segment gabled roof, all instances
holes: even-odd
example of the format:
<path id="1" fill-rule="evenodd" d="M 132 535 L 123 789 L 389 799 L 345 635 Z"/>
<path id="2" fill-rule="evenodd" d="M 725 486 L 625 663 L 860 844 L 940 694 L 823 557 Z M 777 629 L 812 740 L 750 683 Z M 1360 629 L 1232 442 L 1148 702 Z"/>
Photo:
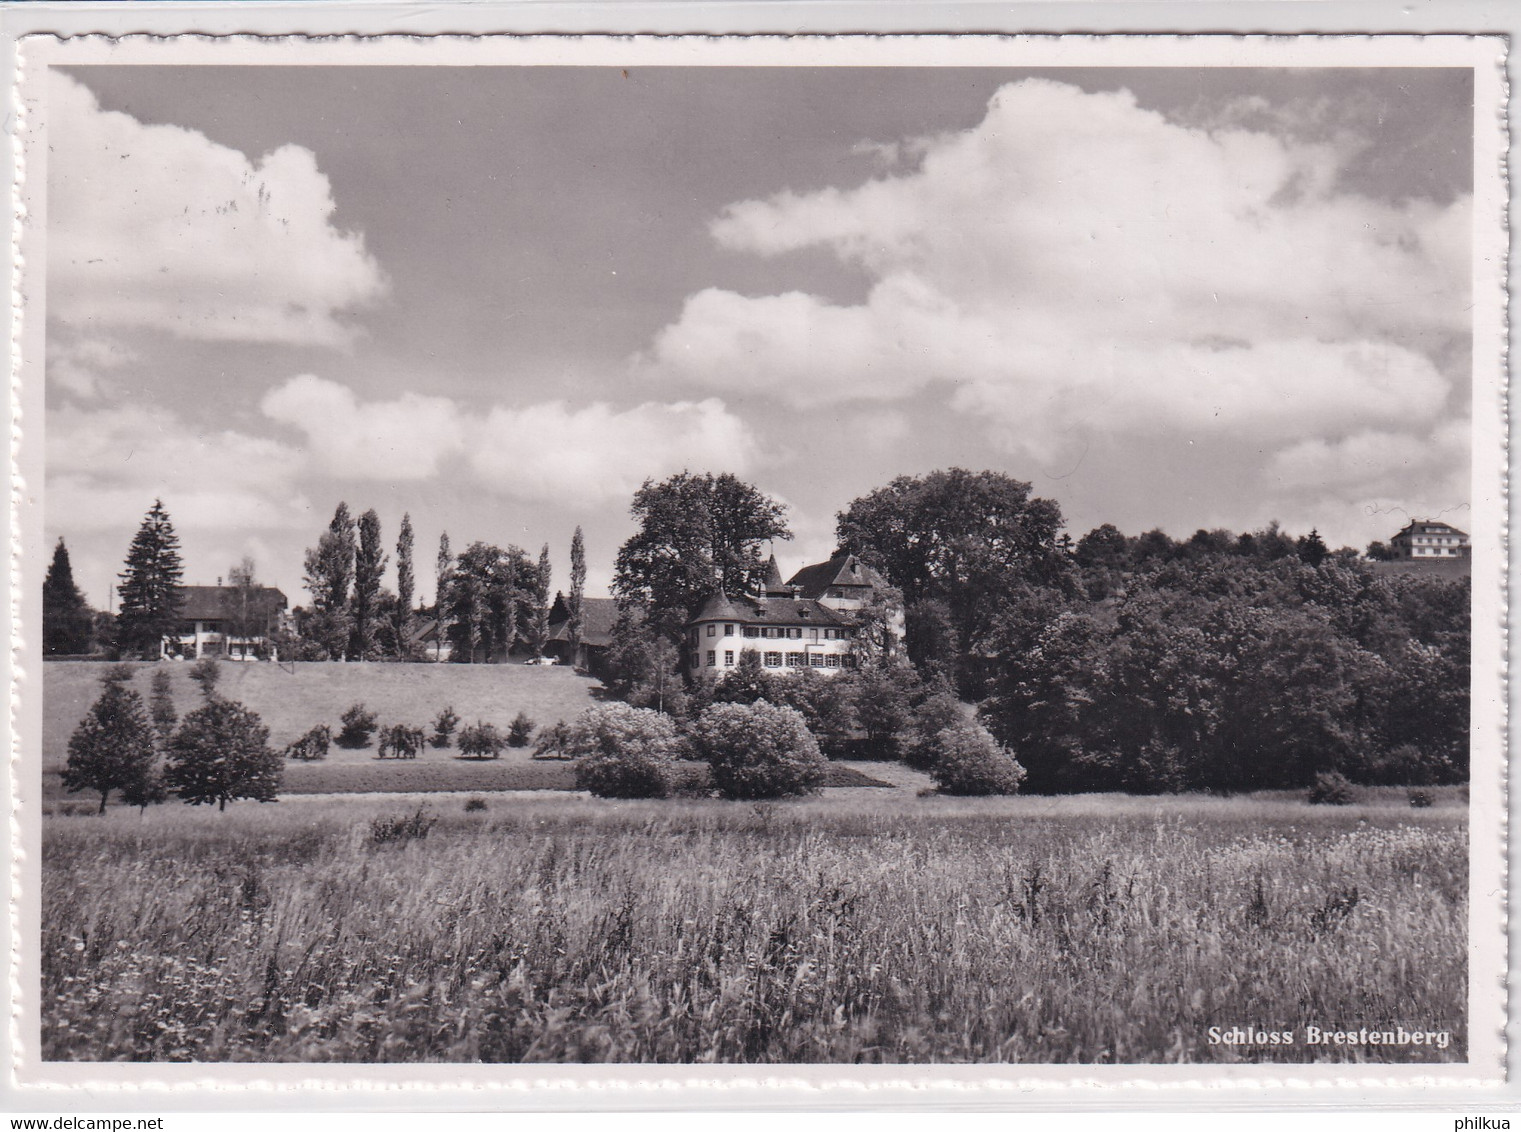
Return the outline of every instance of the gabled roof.
<path id="1" fill-rule="evenodd" d="M 1393 537 L 1398 538 L 1415 532 L 1415 528 L 1419 527 L 1424 529 L 1418 533 L 1449 533 L 1467 538 L 1469 534 L 1441 520 L 1413 520 Z"/>
<path id="2" fill-rule="evenodd" d="M 832 587 L 849 587 L 870 588 L 886 584 L 875 570 L 864 564 L 855 554 L 845 553 L 836 556 L 825 562 L 802 567 L 789 581 L 788 585 L 799 586 L 804 597 L 819 599 Z"/>
<path id="3" fill-rule="evenodd" d="M 192 585 L 180 587 L 181 599 L 179 617 L 184 620 L 234 620 L 245 616 L 245 592 L 241 587 Z M 282 591 L 274 587 L 252 586 L 246 592 L 246 618 L 260 619 L 277 614 L 287 607 L 288 602 Z"/>
<path id="4" fill-rule="evenodd" d="M 771 596 L 765 598 L 733 597 L 716 594 L 709 598 L 699 613 L 689 624 L 713 621 L 728 621 L 746 624 L 780 626 L 838 626 L 856 624 L 852 618 L 832 610 L 813 599 Z"/>
<path id="5" fill-rule="evenodd" d="M 583 644 L 596 647 L 604 647 L 612 644 L 612 633 L 619 616 L 619 610 L 615 598 L 582 597 L 583 624 L 581 637 Z M 558 595 L 551 611 L 549 640 L 569 641 L 569 612 L 563 597 Z"/>

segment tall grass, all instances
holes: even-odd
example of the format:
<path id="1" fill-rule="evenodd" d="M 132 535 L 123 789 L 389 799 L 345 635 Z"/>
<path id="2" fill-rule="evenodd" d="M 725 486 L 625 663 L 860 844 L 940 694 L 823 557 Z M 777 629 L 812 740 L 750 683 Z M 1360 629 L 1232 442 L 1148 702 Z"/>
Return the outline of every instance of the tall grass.
<path id="1" fill-rule="evenodd" d="M 48 818 L 44 849 L 43 1042 L 48 1059 L 522 1062 L 1145 1062 L 1231 1060 L 1463 1059 L 1468 858 L 1462 810 L 1326 809 L 1253 802 L 1173 801 L 1054 809 L 1037 799 L 746 806 L 712 802 L 613 803 L 522 797 L 486 813 L 441 808 L 427 838 L 377 843 L 371 823 L 399 811 L 395 802 L 293 803 L 213 814 L 176 808 Z M 1233 1047 L 1207 1044 L 1209 1026 L 1387 1025 L 1453 1031 L 1451 1047 Z"/>

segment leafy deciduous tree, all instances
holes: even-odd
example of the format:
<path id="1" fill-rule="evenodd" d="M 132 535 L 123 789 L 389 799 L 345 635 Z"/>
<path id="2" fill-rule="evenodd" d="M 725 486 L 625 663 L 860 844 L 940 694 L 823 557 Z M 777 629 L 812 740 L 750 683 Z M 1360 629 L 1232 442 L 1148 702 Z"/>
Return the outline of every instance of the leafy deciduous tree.
<path id="1" fill-rule="evenodd" d="M 374 509 L 368 509 L 358 520 L 358 543 L 355 557 L 352 626 L 351 655 L 360 660 L 373 659 L 376 651 L 375 642 L 381 581 L 389 557 L 382 550 L 380 521 Z"/>
<path id="2" fill-rule="evenodd" d="M 102 693 L 75 730 L 69 741 L 67 762 L 62 776 L 65 789 L 72 793 L 83 789 L 100 792 L 99 812 L 104 814 L 110 790 L 117 789 L 133 796 L 131 802 L 139 802 L 148 791 L 145 786 L 156 777 L 156 749 L 153 729 L 139 694 L 126 686 L 132 675 L 130 669 L 122 666 L 108 670 L 102 681 Z"/>
<path id="3" fill-rule="evenodd" d="M 257 714 L 234 701 L 215 696 L 201 707 L 187 714 L 173 737 L 164 776 L 166 784 L 186 803 L 195 805 L 216 803 L 221 812 L 228 802 L 244 798 L 261 801 L 275 801 L 284 769 L 280 754 L 268 746 L 268 731 Z"/>

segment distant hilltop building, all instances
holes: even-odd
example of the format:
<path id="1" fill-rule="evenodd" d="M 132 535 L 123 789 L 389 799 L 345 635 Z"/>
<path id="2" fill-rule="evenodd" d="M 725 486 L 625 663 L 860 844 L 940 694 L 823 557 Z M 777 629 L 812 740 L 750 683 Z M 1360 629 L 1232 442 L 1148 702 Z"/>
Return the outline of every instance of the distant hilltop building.
<path id="1" fill-rule="evenodd" d="M 1390 539 L 1390 553 L 1393 560 L 1437 561 L 1469 558 L 1470 542 L 1468 534 L 1444 522 L 1433 520 L 1414 520 Z"/>
<path id="2" fill-rule="evenodd" d="M 804 567 L 784 584 L 774 556 L 767 563 L 765 577 L 754 594 L 736 597 L 715 593 L 687 625 L 691 670 L 735 668 L 744 650 L 757 651 L 765 668 L 784 671 L 812 668 L 828 674 L 857 667 L 862 657 L 878 649 L 892 650 L 903 635 L 902 609 L 889 609 L 883 639 L 873 639 L 861 615 L 887 587 L 882 577 L 852 554 L 840 554 L 825 562 Z"/>

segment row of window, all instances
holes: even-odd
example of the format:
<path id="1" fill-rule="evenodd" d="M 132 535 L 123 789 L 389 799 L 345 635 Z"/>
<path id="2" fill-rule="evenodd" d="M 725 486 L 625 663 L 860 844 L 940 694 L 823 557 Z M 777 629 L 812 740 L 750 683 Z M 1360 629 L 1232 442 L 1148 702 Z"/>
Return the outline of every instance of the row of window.
<path id="1" fill-rule="evenodd" d="M 785 639 L 799 640 L 803 638 L 804 629 L 797 627 L 742 626 L 744 638 Z M 808 628 L 809 640 L 839 640 L 850 639 L 855 631 L 848 628 Z M 735 636 L 735 624 L 723 624 L 722 635 L 726 637 Z M 708 624 L 706 628 L 706 636 L 712 637 L 718 636 L 718 624 Z M 693 630 L 693 644 L 698 644 L 697 630 Z"/>
<path id="2" fill-rule="evenodd" d="M 804 653 L 795 651 L 786 653 L 776 652 L 764 652 L 763 665 L 770 668 L 790 667 L 851 668 L 856 667 L 857 657 L 847 654 Z M 735 663 L 735 651 L 725 649 L 723 663 L 725 667 L 733 667 Z M 706 666 L 717 667 L 717 650 L 707 650 L 706 655 Z"/>

